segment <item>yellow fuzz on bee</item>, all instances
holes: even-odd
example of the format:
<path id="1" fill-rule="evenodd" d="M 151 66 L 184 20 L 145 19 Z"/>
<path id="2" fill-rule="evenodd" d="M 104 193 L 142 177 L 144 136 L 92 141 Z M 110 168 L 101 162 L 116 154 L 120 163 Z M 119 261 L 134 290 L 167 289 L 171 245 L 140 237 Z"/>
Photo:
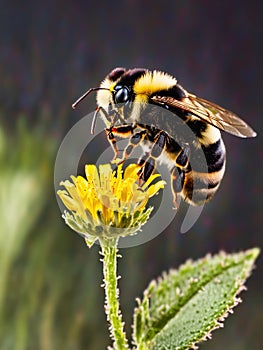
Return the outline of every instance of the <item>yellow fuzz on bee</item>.
<path id="1" fill-rule="evenodd" d="M 158 71 L 157 72 L 156 70 L 152 72 L 148 71 L 141 77 L 137 80 L 136 81 L 133 88 L 136 96 L 139 95 L 144 95 L 149 96 L 156 92 L 157 92 L 161 90 L 166 90 L 173 86 L 177 84 L 177 80 L 173 77 L 166 73 Z"/>

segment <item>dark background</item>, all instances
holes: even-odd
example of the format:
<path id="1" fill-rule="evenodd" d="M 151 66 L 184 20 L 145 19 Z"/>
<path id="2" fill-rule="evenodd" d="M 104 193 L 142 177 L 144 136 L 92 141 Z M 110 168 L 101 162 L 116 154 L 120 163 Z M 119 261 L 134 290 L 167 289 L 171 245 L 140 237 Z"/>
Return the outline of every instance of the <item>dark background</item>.
<path id="1" fill-rule="evenodd" d="M 176 219 L 160 236 L 142 246 L 123 250 L 119 267 L 122 278 L 120 282 L 121 301 L 127 326 L 130 325 L 135 297 L 140 296 L 150 280 L 171 267 L 176 267 L 188 258 L 198 258 L 209 252 L 215 253 L 222 249 L 230 252 L 262 245 L 262 97 L 263 85 L 262 62 L 262 32 L 263 8 L 259 1 L 228 1 L 214 2 L 206 0 L 198 1 L 54 1 L 2 1 L 0 15 L 0 115 L 2 127 L 8 135 L 15 135 L 15 125 L 20 118 L 26 119 L 29 131 L 43 124 L 48 132 L 44 142 L 57 142 L 56 150 L 66 132 L 81 117 L 95 108 L 95 94 L 83 102 L 77 111 L 71 111 L 71 103 L 88 88 L 98 86 L 106 74 L 116 66 L 141 67 L 164 70 L 175 76 L 187 90 L 236 112 L 258 132 L 257 138 L 244 140 L 227 134 L 223 135 L 227 149 L 227 171 L 220 190 L 211 203 L 207 205 L 195 226 L 185 236 L 179 233 L 179 223 Z M 8 282 L 9 300 L 13 314 L 6 319 L 6 331 L 1 349 L 104 349 L 109 342 L 103 310 L 103 292 L 100 286 L 102 279 L 97 246 L 87 251 L 82 240 L 65 227 L 60 217 L 51 183 L 45 208 L 27 237 L 10 270 L 13 280 Z M 257 268 L 248 282 L 248 291 L 242 295 L 244 301 L 227 320 L 224 329 L 215 332 L 211 341 L 201 344 L 200 349 L 229 349 L 233 350 L 260 349 L 263 343 L 262 324 L 263 320 L 262 299 L 262 257 L 257 262 Z M 33 313 L 27 318 L 28 330 L 20 347 L 15 341 L 16 312 L 22 307 L 27 290 L 34 294 L 35 278 L 28 284 L 23 295 L 15 297 L 14 289 L 26 281 L 32 249 L 36 251 L 34 266 L 37 277 L 38 251 L 42 250 L 46 238 L 51 242 L 47 249 L 41 272 L 44 281 L 40 290 L 36 289 L 37 294 Z M 52 327 L 46 338 L 40 336 L 48 298 L 52 295 L 57 280 L 59 286 L 53 307 Z M 71 342 L 67 340 L 73 328 Z M 49 224 L 47 231 L 43 225 Z"/>

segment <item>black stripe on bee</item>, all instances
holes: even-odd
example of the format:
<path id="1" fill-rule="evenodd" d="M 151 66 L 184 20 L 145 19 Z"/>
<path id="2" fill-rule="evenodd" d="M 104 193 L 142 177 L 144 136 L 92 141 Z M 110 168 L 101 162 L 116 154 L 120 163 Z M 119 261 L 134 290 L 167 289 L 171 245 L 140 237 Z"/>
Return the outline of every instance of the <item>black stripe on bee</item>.
<path id="1" fill-rule="evenodd" d="M 223 168 L 225 161 L 225 152 L 223 144 L 221 137 L 218 141 L 212 144 L 208 145 L 202 145 L 202 149 L 204 153 L 207 163 L 208 169 L 208 173 L 211 173 L 219 171 Z"/>
<path id="2" fill-rule="evenodd" d="M 220 182 L 221 181 L 215 180 L 217 181 L 213 181 L 213 179 L 206 178 L 206 177 L 199 176 L 198 177 L 196 173 L 193 180 L 194 184 L 193 183 L 194 190 L 198 190 L 202 189 L 203 190 L 212 189 L 216 187 L 217 187 Z"/>
<path id="3" fill-rule="evenodd" d="M 191 129 L 197 138 L 202 139 L 203 135 L 205 132 L 207 128 L 207 123 L 203 122 L 202 120 L 196 119 L 191 119 L 187 121 L 187 124 Z"/>
<path id="4" fill-rule="evenodd" d="M 115 69 L 111 71 L 111 72 L 108 76 L 109 79 L 113 81 L 116 81 L 121 76 L 125 73 L 126 69 L 124 68 L 115 68 Z"/>
<path id="5" fill-rule="evenodd" d="M 115 82 L 121 75 L 121 79 L 118 81 L 117 85 L 129 87 L 133 86 L 136 80 L 146 73 L 146 69 L 136 68 L 137 69 L 133 69 L 126 71 L 124 71 L 123 74 L 119 74 L 121 73 L 121 69 L 120 68 L 120 72 L 115 73 L 114 76 L 115 79 L 113 79 Z M 111 79 L 112 79 L 111 77 L 112 73 L 111 73 L 109 77 Z M 117 76 L 118 78 L 116 78 Z"/>
<path id="6" fill-rule="evenodd" d="M 160 90 L 158 92 L 158 96 L 162 97 L 163 96 L 167 97 L 168 96 L 172 97 L 178 100 L 180 100 L 186 97 L 186 94 L 183 88 L 178 84 L 175 85 L 168 89 Z M 156 92 L 151 96 L 152 97 L 156 95 Z"/>

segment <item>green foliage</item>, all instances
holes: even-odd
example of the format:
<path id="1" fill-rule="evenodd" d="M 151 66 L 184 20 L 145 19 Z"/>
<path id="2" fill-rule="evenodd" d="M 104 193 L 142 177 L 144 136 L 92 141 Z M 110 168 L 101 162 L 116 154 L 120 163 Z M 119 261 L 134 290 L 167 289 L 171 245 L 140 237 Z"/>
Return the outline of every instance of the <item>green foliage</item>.
<path id="1" fill-rule="evenodd" d="M 8 272 L 12 264 L 19 253 L 28 234 L 42 211 L 47 199 L 46 185 L 50 180 L 52 172 L 49 165 L 53 155 L 54 143 L 44 143 L 44 131 L 40 129 L 28 130 L 24 120 L 21 119 L 16 127 L 15 137 L 7 136 L 7 131 L 0 127 L 0 176 L 1 180 L 0 185 L 0 264 L 1 268 L 0 279 L 0 323 L 2 316 L 2 309 L 6 283 L 8 276 Z"/>
<path id="2" fill-rule="evenodd" d="M 143 300 L 138 302 L 138 307 L 135 311 L 134 324 L 134 338 L 139 349 L 178 350 L 196 348 L 196 343 L 211 337 L 211 331 L 221 326 L 225 318 L 240 300 L 237 296 L 244 287 L 244 283 L 251 271 L 255 260 L 259 253 L 259 249 L 255 248 L 244 252 L 230 255 L 221 253 L 212 257 L 209 255 L 202 259 L 195 262 L 189 261 L 182 265 L 179 270 L 172 270 L 157 281 L 153 281 L 145 291 Z"/>
<path id="3" fill-rule="evenodd" d="M 98 261 L 98 250 L 96 246 L 88 254 L 84 242 L 70 233 L 65 227 L 58 208 L 53 187 L 53 169 L 57 142 L 41 123 L 34 127 L 21 118 L 18 123 L 12 126 L 12 130 L 8 130 L 0 125 L 0 289 L 0 350 L 54 350 L 58 349 L 71 350 L 91 348 L 106 348 L 106 325 L 103 307 L 98 307 L 103 301 L 103 292 L 100 286 L 101 276 Z"/>

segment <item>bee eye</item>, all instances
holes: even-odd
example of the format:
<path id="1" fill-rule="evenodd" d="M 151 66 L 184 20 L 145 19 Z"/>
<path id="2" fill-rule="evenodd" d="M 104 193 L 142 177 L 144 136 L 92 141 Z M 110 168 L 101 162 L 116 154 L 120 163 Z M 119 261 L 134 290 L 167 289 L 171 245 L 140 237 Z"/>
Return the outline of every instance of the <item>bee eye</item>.
<path id="1" fill-rule="evenodd" d="M 116 88 L 115 87 L 115 92 L 114 97 L 115 103 L 119 104 L 120 103 L 124 103 L 128 101 L 129 101 L 130 93 L 130 92 L 127 87 L 120 87 L 116 92 Z"/>

